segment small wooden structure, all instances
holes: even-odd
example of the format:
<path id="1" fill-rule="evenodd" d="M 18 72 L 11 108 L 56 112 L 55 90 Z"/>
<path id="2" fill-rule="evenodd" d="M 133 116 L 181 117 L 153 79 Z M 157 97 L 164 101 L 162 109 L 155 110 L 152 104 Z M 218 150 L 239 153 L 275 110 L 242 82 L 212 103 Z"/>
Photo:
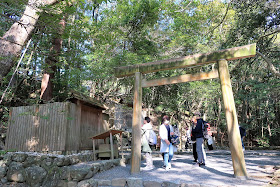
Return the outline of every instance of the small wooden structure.
<path id="1" fill-rule="evenodd" d="M 218 78 L 220 79 L 225 111 L 226 116 L 228 133 L 234 172 L 235 177 L 247 177 L 247 173 L 245 164 L 244 155 L 242 149 L 240 134 L 239 132 L 237 115 L 235 107 L 228 66 L 228 60 L 232 60 L 256 56 L 256 44 L 249 45 L 228 49 L 202 54 L 197 54 L 184 57 L 171 59 L 148 63 L 147 63 L 115 68 L 115 75 L 117 78 L 135 75 L 134 93 L 133 112 L 132 137 L 132 150 L 131 173 L 140 173 L 141 153 L 141 122 L 142 100 L 142 88 L 147 87 L 181 83 L 186 82 Z M 219 69 L 206 73 L 200 73 L 193 75 L 191 74 L 174 77 L 163 78 L 155 80 L 150 80 L 148 81 L 142 78 L 142 75 L 148 73 L 174 69 L 199 66 L 207 64 L 212 64 L 217 63 Z"/>
<path id="2" fill-rule="evenodd" d="M 94 136 L 92 137 L 91 138 L 93 142 L 93 148 L 94 162 L 96 159 L 96 154 L 99 153 L 99 154 L 106 153 L 110 152 L 111 154 L 110 155 L 111 159 L 114 159 L 114 156 L 117 156 L 116 151 L 119 151 L 115 149 L 118 147 L 114 148 L 113 139 L 113 135 L 118 134 L 120 134 L 121 147 L 122 157 L 123 159 L 123 153 L 122 136 L 122 132 L 124 131 L 118 130 L 109 130 L 105 132 Z M 104 145 L 100 144 L 99 145 L 99 150 L 96 150 L 95 146 L 96 146 L 95 140 L 97 140 L 98 139 L 103 139 L 104 141 Z M 106 142 L 106 138 L 110 137 L 110 149 L 108 149 Z M 101 151 L 101 145 L 103 149 Z"/>
<path id="3" fill-rule="evenodd" d="M 109 125 L 105 119 L 108 118 L 102 111 L 106 109 L 105 106 L 96 100 L 78 93 L 72 93 L 67 102 L 57 102 L 45 104 L 40 104 L 31 106 L 13 107 L 10 111 L 10 117 L 6 142 L 6 150 L 25 151 L 35 151 L 39 152 L 46 151 L 69 151 L 92 150 L 92 141 L 88 138 L 96 134 L 99 134 L 109 129 Z"/>

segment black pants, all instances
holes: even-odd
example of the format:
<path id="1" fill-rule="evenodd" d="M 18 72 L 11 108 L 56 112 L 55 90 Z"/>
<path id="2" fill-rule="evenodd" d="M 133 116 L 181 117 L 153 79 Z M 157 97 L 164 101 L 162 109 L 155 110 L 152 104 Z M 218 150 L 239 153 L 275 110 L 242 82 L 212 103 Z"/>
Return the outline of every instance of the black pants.
<path id="1" fill-rule="evenodd" d="M 211 144 L 210 146 L 207 142 L 207 145 L 209 150 L 213 150 L 213 145 Z"/>
<path id="2" fill-rule="evenodd" d="M 196 143 L 193 143 L 193 156 L 195 161 L 197 161 L 198 158 L 196 150 Z"/>
<path id="3" fill-rule="evenodd" d="M 188 140 L 185 144 L 185 150 L 189 149 L 188 148 Z"/>

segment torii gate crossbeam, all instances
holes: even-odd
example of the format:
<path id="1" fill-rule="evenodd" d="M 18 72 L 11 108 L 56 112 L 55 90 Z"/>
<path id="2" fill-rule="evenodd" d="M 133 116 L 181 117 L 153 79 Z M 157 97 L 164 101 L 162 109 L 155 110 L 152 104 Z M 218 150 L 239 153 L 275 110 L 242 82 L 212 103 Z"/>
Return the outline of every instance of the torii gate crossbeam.
<path id="1" fill-rule="evenodd" d="M 232 60 L 251 57 L 256 55 L 256 44 L 249 45 L 238 47 L 212 52 L 203 54 L 199 54 L 178 58 L 154 62 L 122 67 L 115 68 L 115 77 L 122 77 L 135 75 L 134 99 L 133 106 L 132 142 L 132 148 L 131 173 L 140 173 L 141 157 L 141 122 L 142 100 L 142 88 L 145 87 L 155 86 L 185 82 L 202 80 L 216 78 L 220 77 L 221 87 L 226 117 L 228 134 L 234 172 L 235 177 L 247 177 L 247 173 L 238 125 L 238 121 L 230 79 L 227 60 Z M 184 75 L 176 77 L 164 78 L 150 81 L 142 80 L 142 74 L 166 70 L 197 66 L 206 65 L 204 64 L 217 63 L 218 65 L 218 73 L 215 71 L 207 73 L 203 73 L 192 75 Z"/>

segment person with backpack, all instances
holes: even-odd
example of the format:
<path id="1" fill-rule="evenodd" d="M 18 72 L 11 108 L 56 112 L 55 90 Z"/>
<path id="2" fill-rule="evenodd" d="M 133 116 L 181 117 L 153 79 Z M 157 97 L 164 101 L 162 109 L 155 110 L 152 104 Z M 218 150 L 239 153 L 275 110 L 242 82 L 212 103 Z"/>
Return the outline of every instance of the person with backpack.
<path id="1" fill-rule="evenodd" d="M 241 138 L 242 148 L 242 150 L 245 151 L 245 147 L 243 141 L 243 140 L 246 135 L 246 129 L 240 126 L 239 125 L 239 129 Z"/>
<path id="2" fill-rule="evenodd" d="M 207 129 L 206 125 L 209 124 L 202 119 L 201 118 L 201 114 L 200 112 L 196 112 L 195 114 L 196 124 L 194 121 L 194 125 L 192 131 L 192 132 L 196 140 L 196 149 L 198 160 L 198 165 L 201 166 L 205 166 L 206 157 L 206 153 L 205 152 L 203 142 L 204 144 L 204 139 L 205 135 L 204 130 L 208 130 Z"/>
<path id="3" fill-rule="evenodd" d="M 160 126 L 159 133 L 161 141 L 160 148 L 160 152 L 163 153 L 164 161 L 164 167 L 167 171 L 171 169 L 171 159 L 173 158 L 174 150 L 177 148 L 173 146 L 171 142 L 171 136 L 174 135 L 174 131 L 172 126 L 170 125 L 169 116 L 165 115 L 162 120 L 162 125 Z"/>
<path id="4" fill-rule="evenodd" d="M 208 136 L 206 140 L 206 141 L 208 148 L 209 151 L 214 149 L 213 146 L 213 139 L 211 130 L 210 125 L 208 122 L 207 126 L 208 124 L 207 131 Z"/>
<path id="5" fill-rule="evenodd" d="M 142 136 L 141 140 L 142 148 L 142 152 L 145 153 L 146 161 L 146 167 L 143 168 L 143 170 L 152 170 L 154 168 L 153 164 L 152 153 L 151 144 L 154 144 L 153 139 L 154 139 L 153 134 L 154 136 L 154 132 L 153 130 L 151 122 L 150 124 L 150 119 L 149 117 L 145 117 L 144 119 L 144 123 L 142 127 Z"/>

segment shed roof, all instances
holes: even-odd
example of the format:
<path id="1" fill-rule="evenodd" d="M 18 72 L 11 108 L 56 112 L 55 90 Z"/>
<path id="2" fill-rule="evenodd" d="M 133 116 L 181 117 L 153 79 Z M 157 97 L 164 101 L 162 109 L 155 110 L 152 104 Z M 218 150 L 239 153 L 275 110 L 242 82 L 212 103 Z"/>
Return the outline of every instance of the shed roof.
<path id="1" fill-rule="evenodd" d="M 94 98 L 87 96 L 81 93 L 75 91 L 71 91 L 70 95 L 71 96 L 67 99 L 71 101 L 75 100 L 79 100 L 83 102 L 84 104 L 88 105 L 93 106 L 102 110 L 106 110 L 108 107 L 103 104 L 98 100 Z"/>
<path id="2" fill-rule="evenodd" d="M 110 129 L 112 130 L 109 130 L 100 134 L 96 135 L 90 138 L 93 139 L 104 139 L 108 137 L 110 137 L 110 133 L 113 135 L 120 133 L 120 134 L 124 132 L 125 131 L 120 130 L 116 130 Z"/>

